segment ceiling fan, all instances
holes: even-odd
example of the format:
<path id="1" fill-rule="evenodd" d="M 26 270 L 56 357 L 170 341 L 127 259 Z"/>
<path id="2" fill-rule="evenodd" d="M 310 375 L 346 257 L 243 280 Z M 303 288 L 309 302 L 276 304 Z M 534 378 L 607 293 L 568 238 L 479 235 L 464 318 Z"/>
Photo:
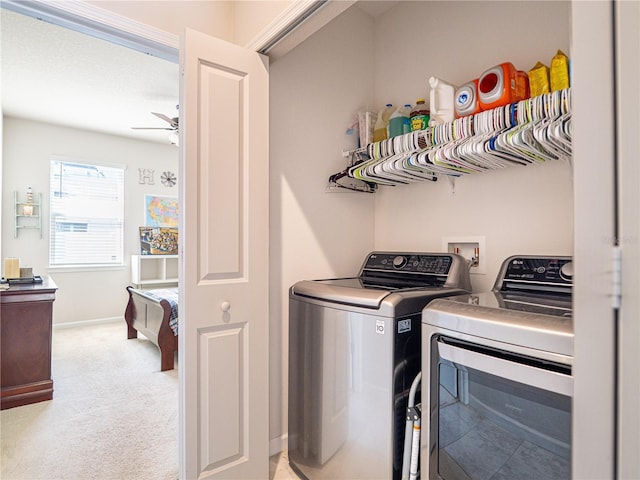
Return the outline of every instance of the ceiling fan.
<path id="1" fill-rule="evenodd" d="M 131 127 L 132 129 L 143 130 L 162 130 L 177 131 L 179 126 L 179 118 L 177 117 L 171 118 L 161 113 L 151 112 L 155 116 L 167 122 L 170 125 L 167 127 Z"/>

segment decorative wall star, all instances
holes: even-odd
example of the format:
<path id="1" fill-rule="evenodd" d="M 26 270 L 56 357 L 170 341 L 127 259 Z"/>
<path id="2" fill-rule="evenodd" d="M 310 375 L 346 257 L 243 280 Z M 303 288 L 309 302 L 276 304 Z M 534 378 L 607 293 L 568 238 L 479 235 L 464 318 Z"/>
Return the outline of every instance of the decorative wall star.
<path id="1" fill-rule="evenodd" d="M 175 186 L 177 181 L 176 177 L 174 173 L 169 171 L 165 171 L 161 176 L 161 180 L 164 186 L 167 187 L 171 187 Z"/>

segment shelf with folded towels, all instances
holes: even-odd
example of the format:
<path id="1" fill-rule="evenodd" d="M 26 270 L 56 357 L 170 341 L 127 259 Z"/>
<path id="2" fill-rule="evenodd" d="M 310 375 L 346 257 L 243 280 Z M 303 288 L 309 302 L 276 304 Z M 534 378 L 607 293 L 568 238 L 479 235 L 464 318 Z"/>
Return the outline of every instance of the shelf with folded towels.
<path id="1" fill-rule="evenodd" d="M 335 177 L 353 179 L 365 191 L 375 191 L 376 185 L 399 185 L 424 181 L 434 181 L 443 176 L 453 179 L 464 175 L 505 168 L 516 165 L 520 166 L 551 161 L 564 161 L 571 165 L 572 158 L 571 139 L 571 88 L 535 97 L 418 131 L 370 144 L 365 147 L 343 153 L 350 159 L 346 169 L 329 177 L 329 187 L 336 182 Z"/>

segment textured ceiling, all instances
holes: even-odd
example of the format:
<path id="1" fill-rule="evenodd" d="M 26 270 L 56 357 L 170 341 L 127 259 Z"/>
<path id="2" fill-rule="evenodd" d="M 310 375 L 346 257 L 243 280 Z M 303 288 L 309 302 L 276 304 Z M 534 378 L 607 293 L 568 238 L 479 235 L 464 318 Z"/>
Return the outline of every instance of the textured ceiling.
<path id="1" fill-rule="evenodd" d="M 2 110 L 5 115 L 169 144 L 169 130 L 131 130 L 134 126 L 164 127 L 167 123 L 149 113 L 153 111 L 172 117 L 177 116 L 178 92 L 178 65 L 79 33 L 0 8 L 1 32 L 1 80 Z"/>

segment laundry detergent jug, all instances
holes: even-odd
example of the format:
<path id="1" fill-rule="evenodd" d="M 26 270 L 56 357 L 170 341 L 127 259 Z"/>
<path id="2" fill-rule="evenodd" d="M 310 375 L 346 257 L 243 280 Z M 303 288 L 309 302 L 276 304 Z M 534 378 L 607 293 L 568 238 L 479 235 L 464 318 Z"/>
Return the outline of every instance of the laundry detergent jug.
<path id="1" fill-rule="evenodd" d="M 478 91 L 478 79 L 475 79 L 463 85 L 458 88 L 455 93 L 454 105 L 457 118 L 475 114 L 480 112 L 481 108 L 479 104 Z"/>
<path id="2" fill-rule="evenodd" d="M 410 132 L 410 121 L 409 117 L 411 108 L 412 105 L 406 104 L 402 107 L 400 107 L 389 117 L 388 132 L 388 138 L 392 138 L 396 136 L 402 135 Z"/>
<path id="3" fill-rule="evenodd" d="M 391 103 L 387 103 L 378 113 L 376 122 L 374 127 L 373 140 L 374 142 L 378 142 L 386 139 L 388 136 L 387 130 L 388 128 L 389 119 L 393 111 L 393 106 Z"/>
<path id="4" fill-rule="evenodd" d="M 526 72 L 516 70 L 513 64 L 509 62 L 506 62 L 493 67 L 484 72 L 478 79 L 478 94 L 480 107 L 484 110 L 486 110 L 514 103 L 529 98 L 529 89 L 528 76 Z"/>
<path id="5" fill-rule="evenodd" d="M 436 77 L 430 77 L 428 82 L 430 87 L 430 116 L 429 125 L 431 127 L 454 120 L 455 113 L 454 110 L 454 99 L 455 87 L 452 85 Z"/>

